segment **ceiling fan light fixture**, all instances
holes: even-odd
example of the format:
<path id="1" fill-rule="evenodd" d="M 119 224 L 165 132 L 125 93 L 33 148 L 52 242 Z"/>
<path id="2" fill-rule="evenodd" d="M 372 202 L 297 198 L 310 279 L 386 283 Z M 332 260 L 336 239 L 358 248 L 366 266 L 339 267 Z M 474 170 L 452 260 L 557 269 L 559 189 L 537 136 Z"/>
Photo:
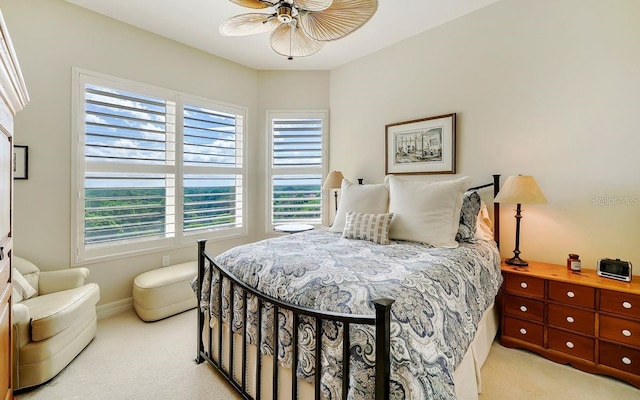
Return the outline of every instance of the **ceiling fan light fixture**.
<path id="1" fill-rule="evenodd" d="M 308 56 L 319 51 L 324 42 L 339 39 L 353 32 L 369 21 L 376 11 L 378 6 L 378 0 L 229 0 L 234 3 L 249 8 L 272 8 L 274 12 L 267 14 L 243 14 L 230 18 L 221 25 L 220 32 L 227 36 L 239 36 L 267 32 L 271 32 L 270 45 L 275 52 L 288 58 Z"/>

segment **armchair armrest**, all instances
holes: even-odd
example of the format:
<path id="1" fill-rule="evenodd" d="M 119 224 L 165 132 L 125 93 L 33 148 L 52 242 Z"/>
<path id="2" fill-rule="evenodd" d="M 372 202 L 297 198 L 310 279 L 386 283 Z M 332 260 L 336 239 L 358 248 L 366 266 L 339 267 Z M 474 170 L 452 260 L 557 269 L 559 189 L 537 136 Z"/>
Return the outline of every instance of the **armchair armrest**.
<path id="1" fill-rule="evenodd" d="M 40 271 L 38 287 L 40 295 L 57 292 L 74 288 L 79 287 L 85 284 L 85 281 L 89 274 L 89 270 L 86 268 L 73 268 L 69 269 L 52 271 Z"/>
<path id="2" fill-rule="evenodd" d="M 15 348 L 18 349 L 31 341 L 30 324 L 30 316 L 28 307 L 19 303 L 14 303 L 12 306 L 12 321 L 14 336 L 13 340 Z"/>

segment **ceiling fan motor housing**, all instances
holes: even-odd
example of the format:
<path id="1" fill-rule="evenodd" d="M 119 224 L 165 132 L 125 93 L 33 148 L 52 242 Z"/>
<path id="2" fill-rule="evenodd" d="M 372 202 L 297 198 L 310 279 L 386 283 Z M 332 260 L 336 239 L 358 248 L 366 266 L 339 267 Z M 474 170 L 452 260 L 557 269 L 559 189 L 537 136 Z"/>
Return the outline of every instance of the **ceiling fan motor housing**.
<path id="1" fill-rule="evenodd" d="M 286 3 L 279 6 L 277 10 L 277 17 L 280 22 L 284 24 L 286 24 L 290 23 L 293 19 L 293 7 Z"/>

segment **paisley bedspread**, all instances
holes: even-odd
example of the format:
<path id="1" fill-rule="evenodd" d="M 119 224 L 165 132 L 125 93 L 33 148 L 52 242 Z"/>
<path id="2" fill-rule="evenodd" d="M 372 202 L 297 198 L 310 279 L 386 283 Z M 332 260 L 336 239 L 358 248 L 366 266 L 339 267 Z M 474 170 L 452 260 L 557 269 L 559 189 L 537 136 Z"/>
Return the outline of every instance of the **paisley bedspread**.
<path id="1" fill-rule="evenodd" d="M 236 247 L 216 257 L 215 262 L 224 267 L 247 284 L 270 296 L 308 308 L 343 313 L 375 315 L 372 299 L 387 297 L 395 300 L 391 310 L 391 399 L 455 399 L 453 375 L 475 335 L 478 324 L 485 310 L 492 304 L 501 284 L 500 257 L 495 243 L 483 241 L 463 242 L 455 249 L 435 248 L 414 242 L 392 241 L 390 245 L 381 245 L 366 241 L 348 239 L 320 229 L 261 241 Z M 373 393 L 375 352 L 374 327 L 351 324 L 351 378 L 349 399 L 371 399 Z M 323 326 L 322 351 L 322 396 L 328 399 L 341 399 L 341 324 L 325 322 Z M 300 346 L 298 376 L 305 378 L 313 377 L 315 361 L 315 321 L 302 319 L 299 329 Z M 281 311 L 279 315 L 278 355 L 281 365 L 291 366 L 292 317 Z M 217 274 L 206 273 L 200 305 L 203 310 L 209 310 L 212 319 L 219 317 L 220 309 L 217 298 L 219 279 Z M 268 307 L 262 314 L 262 341 L 259 345 L 263 354 L 273 354 L 273 337 L 272 333 L 273 313 Z M 250 343 L 257 344 L 257 302 L 255 298 L 248 298 L 248 334 Z M 229 324 L 229 286 L 224 279 L 222 317 Z M 237 292 L 233 303 L 236 317 L 243 315 L 243 297 Z M 235 332 L 242 333 L 243 318 L 234 318 L 232 325 Z"/>

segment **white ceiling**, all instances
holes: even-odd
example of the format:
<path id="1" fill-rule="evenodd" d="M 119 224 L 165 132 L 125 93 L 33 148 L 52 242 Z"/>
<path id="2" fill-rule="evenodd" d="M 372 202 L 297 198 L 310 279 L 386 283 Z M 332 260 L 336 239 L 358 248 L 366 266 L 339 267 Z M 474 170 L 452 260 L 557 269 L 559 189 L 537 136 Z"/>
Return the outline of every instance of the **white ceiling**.
<path id="1" fill-rule="evenodd" d="M 225 37 L 220 34 L 218 28 L 227 18 L 247 12 L 267 12 L 262 10 L 251 10 L 226 0 L 66 0 L 66 1 L 165 37 L 257 70 L 329 70 L 374 52 L 499 0 L 380 0 L 377 12 L 368 23 L 347 37 L 328 43 L 316 54 L 306 57 L 289 60 L 273 52 L 268 45 L 269 33 L 240 37 Z"/>

